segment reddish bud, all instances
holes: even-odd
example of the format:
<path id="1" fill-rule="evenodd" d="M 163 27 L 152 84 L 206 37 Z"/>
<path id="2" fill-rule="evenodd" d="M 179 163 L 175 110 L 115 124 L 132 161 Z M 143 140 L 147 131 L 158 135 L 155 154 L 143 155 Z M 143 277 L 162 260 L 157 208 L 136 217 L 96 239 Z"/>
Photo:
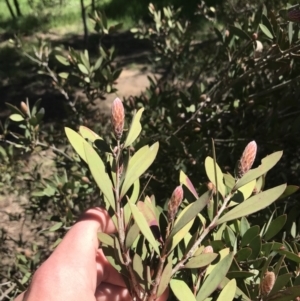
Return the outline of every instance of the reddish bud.
<path id="1" fill-rule="evenodd" d="M 91 181 L 87 178 L 89 177 L 83 176 L 81 179 L 82 181 L 89 184 L 90 182 Z"/>
<path id="2" fill-rule="evenodd" d="M 257 40 L 258 36 L 258 34 L 257 33 L 253 33 L 252 35 L 252 39 L 255 40 Z"/>
<path id="3" fill-rule="evenodd" d="M 246 173 L 250 170 L 254 162 L 256 155 L 257 149 L 257 145 L 255 141 L 251 141 L 246 147 L 239 162 L 238 169 L 238 177 L 240 178 Z"/>
<path id="4" fill-rule="evenodd" d="M 122 102 L 119 98 L 117 98 L 113 101 L 112 105 L 111 116 L 111 120 L 114 133 L 117 140 L 120 140 L 121 138 L 123 133 L 125 116 L 124 109 Z"/>
<path id="5" fill-rule="evenodd" d="M 276 279 L 274 272 L 266 272 L 262 281 L 261 286 L 261 294 L 264 296 L 268 295 L 272 289 L 274 285 L 275 281 L 275 277 Z"/>
<path id="6" fill-rule="evenodd" d="M 300 12 L 299 7 L 292 7 L 291 9 L 287 11 L 287 15 L 286 15 L 288 20 L 292 22 L 300 23 Z"/>
<path id="7" fill-rule="evenodd" d="M 28 107 L 25 102 L 22 101 L 20 105 L 21 110 L 24 114 L 28 116 Z"/>
<path id="8" fill-rule="evenodd" d="M 170 200 L 169 199 L 168 208 L 168 220 L 170 221 L 174 220 L 176 214 L 181 203 L 183 199 L 183 191 L 182 186 L 177 186 L 173 192 L 173 193 Z"/>
<path id="9" fill-rule="evenodd" d="M 210 246 L 206 246 L 203 251 L 202 254 L 204 254 L 213 253 L 213 249 L 212 246 L 208 245 Z"/>

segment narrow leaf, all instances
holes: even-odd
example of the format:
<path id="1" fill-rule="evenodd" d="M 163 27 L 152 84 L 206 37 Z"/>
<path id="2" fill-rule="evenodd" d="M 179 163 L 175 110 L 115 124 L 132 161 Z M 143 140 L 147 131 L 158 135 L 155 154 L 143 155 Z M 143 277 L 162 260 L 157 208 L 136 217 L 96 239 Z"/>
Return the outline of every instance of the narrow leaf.
<path id="1" fill-rule="evenodd" d="M 234 278 L 227 283 L 221 292 L 217 300 L 218 301 L 232 301 L 234 299 L 236 292 L 237 284 L 236 286 L 236 281 Z"/>
<path id="2" fill-rule="evenodd" d="M 155 159 L 158 151 L 159 145 L 158 141 L 151 146 L 150 147 L 147 145 L 138 150 L 129 161 L 126 174 L 125 177 L 122 187 L 121 192 L 121 197 L 123 197 L 136 180 L 148 169 Z"/>
<path id="3" fill-rule="evenodd" d="M 208 276 L 203 284 L 200 289 L 197 295 L 197 301 L 203 301 L 213 293 L 217 288 L 221 282 L 225 277 L 231 265 L 233 258 L 233 254 L 231 251 L 225 258 L 220 261 Z"/>
<path id="4" fill-rule="evenodd" d="M 285 189 L 287 184 L 284 184 L 265 191 L 255 195 L 232 209 L 217 221 L 216 225 L 248 215 L 252 214 L 268 206 L 278 199 Z"/>
<path id="5" fill-rule="evenodd" d="M 157 296 L 158 297 L 162 295 L 167 288 L 170 282 L 170 281 L 172 274 L 172 261 L 170 260 L 165 267 L 162 273 L 160 282 L 158 287 Z"/>
<path id="6" fill-rule="evenodd" d="M 218 189 L 221 195 L 224 197 L 226 193 L 226 189 L 224 183 L 224 177 L 222 172 L 220 168 L 217 164 L 211 157 L 207 157 L 205 160 L 205 167 L 206 173 L 209 179 L 214 185 L 215 187 L 218 186 Z M 215 177 L 214 166 L 216 163 L 216 168 L 217 176 L 216 175 Z M 215 182 L 216 176 L 217 178 L 218 185 L 216 185 L 216 180 Z"/>
<path id="7" fill-rule="evenodd" d="M 273 39 L 274 37 L 273 35 L 269 30 L 264 24 L 259 24 L 259 26 L 262 31 L 268 38 Z"/>
<path id="8" fill-rule="evenodd" d="M 160 254 L 158 246 L 151 230 L 147 222 L 142 213 L 141 213 L 136 205 L 130 202 L 130 200 L 128 200 L 128 203 L 130 207 L 131 211 L 135 221 L 137 224 L 140 230 L 148 241 L 152 246 L 158 255 Z"/>
<path id="9" fill-rule="evenodd" d="M 192 183 L 185 173 L 181 170 L 180 173 L 180 179 L 179 177 L 180 184 L 184 184 L 188 189 L 195 197 L 197 199 L 198 199 L 198 195 Z"/>
<path id="10" fill-rule="evenodd" d="M 264 239 L 267 241 L 274 237 L 283 227 L 285 224 L 287 219 L 287 215 L 284 214 L 284 215 L 278 217 L 271 222 L 265 234 L 264 235 Z"/>
<path id="11" fill-rule="evenodd" d="M 92 142 L 93 142 L 97 139 L 103 139 L 100 136 L 88 128 L 84 126 L 80 126 L 79 129 L 79 131 L 82 137 L 91 141 Z"/>
<path id="12" fill-rule="evenodd" d="M 132 144 L 136 139 L 139 135 L 142 129 L 140 121 L 144 108 L 140 108 L 134 116 L 125 142 L 124 144 L 124 148 L 125 148 Z"/>
<path id="13" fill-rule="evenodd" d="M 86 155 L 87 163 L 96 183 L 104 195 L 112 209 L 115 211 L 115 202 L 113 190 L 113 185 L 110 179 L 108 174 L 107 174 L 105 166 L 102 160 L 99 156 L 95 150 L 90 144 L 86 143 L 84 146 L 85 153 Z"/>
<path id="14" fill-rule="evenodd" d="M 170 283 L 171 288 L 174 294 L 179 301 L 196 301 L 196 299 L 192 292 L 188 286 L 185 281 L 177 279 L 172 279 Z"/>
<path id="15" fill-rule="evenodd" d="M 259 177 L 263 175 L 273 167 L 275 166 L 282 156 L 282 151 L 278 151 L 266 157 L 261 161 L 261 165 L 256 168 L 251 170 L 244 175 L 237 183 L 234 189 L 238 189 L 244 185 Z"/>
<path id="16" fill-rule="evenodd" d="M 214 253 L 207 253 L 205 254 L 201 254 L 197 256 L 193 257 L 185 264 L 184 268 L 199 268 L 207 266 L 213 261 L 217 258 L 218 254 Z"/>

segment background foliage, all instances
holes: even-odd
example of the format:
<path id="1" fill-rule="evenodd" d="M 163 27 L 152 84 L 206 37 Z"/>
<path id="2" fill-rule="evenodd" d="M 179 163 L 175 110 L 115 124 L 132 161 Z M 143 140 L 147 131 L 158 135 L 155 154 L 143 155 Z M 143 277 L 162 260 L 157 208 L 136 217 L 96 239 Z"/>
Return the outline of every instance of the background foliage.
<path id="1" fill-rule="evenodd" d="M 257 167 L 262 157 L 279 150 L 284 150 L 283 157 L 267 177 L 265 189 L 284 183 L 299 185 L 299 74 L 299 30 L 297 22 L 289 22 L 278 14 L 281 9 L 286 8 L 286 3 L 279 1 L 206 1 L 158 1 L 150 5 L 145 1 L 89 1 L 19 1 L 20 13 L 11 0 L 13 15 L 9 11 L 6 2 L 1 3 L 1 36 L 2 44 L 0 49 L 2 101 L 0 155 L 0 182 L 3 199 L 13 192 L 25 210 L 23 214 L 34 223 L 38 223 L 39 238 L 35 241 L 17 241 L 13 243 L 20 248 L 14 255 L 16 259 L 3 262 L 1 274 L 1 300 L 9 300 L 21 289 L 25 289 L 32 273 L 51 250 L 82 210 L 99 203 L 99 193 L 87 167 L 82 164 L 67 142 L 63 129 L 64 125 L 78 131 L 79 125 L 88 126 L 110 143 L 112 139 L 107 116 L 100 116 L 94 102 L 116 92 L 115 84 L 123 66 L 116 59 L 126 46 L 117 41 L 125 34 L 133 44 L 151 51 L 147 63 L 155 75 L 149 79 L 149 87 L 139 95 L 123 99 L 129 121 L 134 109 L 145 107 L 142 119 L 143 128 L 140 138 L 134 148 L 160 141 L 160 150 L 154 163 L 140 181 L 143 188 L 146 184 L 148 194 L 154 193 L 158 203 L 164 204 L 178 182 L 180 170 L 184 171 L 198 190 L 208 181 L 204 166 L 205 156 L 212 155 L 211 139 L 214 139 L 218 163 L 223 171 L 233 173 L 236 162 L 249 141 L 255 140 L 258 144 Z M 294 276 L 281 287 L 297 285 L 299 281 L 297 269 L 299 261 L 295 256 L 299 251 L 299 197 L 296 193 L 261 212 L 248 218 L 250 227 L 262 227 L 268 221 L 286 219 L 276 235 L 265 238 L 265 243 L 275 241 L 285 246 L 290 253 L 280 260 L 287 270 L 281 271 L 281 265 L 272 265 L 278 275 L 290 273 Z M 10 241 L 3 226 L 1 230 L 1 251 L 7 254 Z M 229 231 L 221 240 L 223 245 L 232 248 Z M 55 29 L 59 37 L 51 40 L 48 35 Z M 8 212 L 10 220 L 21 218 L 16 213 Z M 20 202 L 20 195 L 26 195 L 28 202 Z M 134 46 L 129 47 L 128 53 L 136 51 Z M 38 31 L 38 40 L 30 35 Z M 78 91 L 85 96 L 78 101 Z M 96 15 L 92 10 L 93 5 L 98 9 Z M 74 35 L 80 30 L 84 35 Z M 258 257 L 264 257 L 263 251 Z"/>

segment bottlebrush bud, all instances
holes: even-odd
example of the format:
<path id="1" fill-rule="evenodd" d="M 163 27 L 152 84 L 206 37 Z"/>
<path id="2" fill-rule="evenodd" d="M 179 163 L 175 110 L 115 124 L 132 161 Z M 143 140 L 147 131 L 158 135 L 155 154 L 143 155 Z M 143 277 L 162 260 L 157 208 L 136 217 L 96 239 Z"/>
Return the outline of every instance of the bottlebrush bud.
<path id="1" fill-rule="evenodd" d="M 21 110 L 24 114 L 28 116 L 28 107 L 26 103 L 22 101 L 20 105 Z"/>
<path id="2" fill-rule="evenodd" d="M 183 191 L 182 186 L 177 186 L 173 192 L 173 193 L 170 200 L 169 199 L 168 208 L 168 220 L 170 221 L 174 220 L 176 214 L 181 203 L 183 199 Z"/>
<path id="3" fill-rule="evenodd" d="M 286 16 L 287 20 L 290 20 L 288 21 L 299 23 L 300 21 L 300 11 L 299 7 L 294 7 L 288 10 L 287 11 Z"/>
<path id="4" fill-rule="evenodd" d="M 246 173 L 250 170 L 254 162 L 256 155 L 257 149 L 257 145 L 255 141 L 251 141 L 246 147 L 239 162 L 238 167 L 238 177 L 240 178 Z"/>
<path id="5" fill-rule="evenodd" d="M 262 281 L 261 286 L 261 294 L 264 296 L 268 295 L 272 289 L 274 285 L 275 281 L 275 276 L 274 272 L 266 272 Z"/>
<path id="6" fill-rule="evenodd" d="M 111 120 L 114 133 L 115 136 L 117 140 L 120 140 L 122 136 L 123 133 L 125 116 L 124 109 L 122 102 L 119 98 L 117 98 L 113 101 L 112 105 L 111 116 Z"/>

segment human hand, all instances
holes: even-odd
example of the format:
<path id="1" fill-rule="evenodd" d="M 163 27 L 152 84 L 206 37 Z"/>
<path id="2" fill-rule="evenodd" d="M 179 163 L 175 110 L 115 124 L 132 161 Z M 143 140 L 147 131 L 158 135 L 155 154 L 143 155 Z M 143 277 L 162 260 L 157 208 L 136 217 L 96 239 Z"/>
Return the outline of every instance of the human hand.
<path id="1" fill-rule="evenodd" d="M 27 291 L 18 296 L 15 301 L 83 301 L 130 301 L 132 299 L 125 285 L 121 275 L 112 267 L 105 257 L 101 249 L 98 249 L 98 242 L 97 233 L 98 231 L 110 234 L 115 232 L 115 227 L 107 212 L 103 209 L 98 208 L 88 209 L 81 218 L 68 232 L 53 253 L 41 266 L 35 273 L 31 283 Z M 157 301 L 163 301 L 167 300 L 168 294 L 167 290 Z"/>

